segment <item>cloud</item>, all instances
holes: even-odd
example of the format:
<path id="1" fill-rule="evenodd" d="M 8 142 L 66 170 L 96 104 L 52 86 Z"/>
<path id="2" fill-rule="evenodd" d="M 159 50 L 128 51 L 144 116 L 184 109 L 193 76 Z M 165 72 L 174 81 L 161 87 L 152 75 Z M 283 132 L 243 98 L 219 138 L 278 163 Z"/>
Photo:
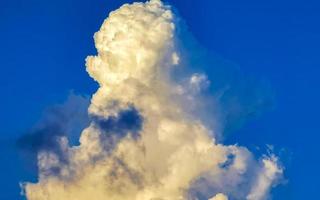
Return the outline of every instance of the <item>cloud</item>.
<path id="1" fill-rule="evenodd" d="M 116 116 L 109 116 L 109 117 L 105 119 L 100 117 L 93 116 L 93 121 L 96 126 L 103 132 L 105 132 L 105 135 L 111 135 L 113 134 L 121 138 L 128 134 L 129 131 L 131 133 L 133 137 L 137 138 L 140 130 L 141 130 L 143 122 L 142 116 L 139 113 L 134 107 L 129 107 L 128 109 L 120 111 Z"/>
<path id="2" fill-rule="evenodd" d="M 257 178 L 254 185 L 251 190 L 247 197 L 248 200 L 255 200 L 266 199 L 266 198 L 268 194 L 268 190 L 270 190 L 270 187 L 274 184 L 275 180 L 279 179 L 281 176 L 283 172 L 283 168 L 279 166 L 278 162 L 278 158 L 273 155 L 269 156 L 271 157 L 267 157 L 262 160 L 262 167 L 257 175 Z"/>
<path id="3" fill-rule="evenodd" d="M 175 39 L 175 44 L 178 49 L 179 62 L 171 73 L 171 78 L 178 84 L 175 89 L 175 92 L 181 94 L 182 101 L 180 102 L 188 112 L 196 113 L 197 117 L 208 127 L 215 130 L 215 138 L 220 141 L 229 136 L 229 134 L 234 133 L 246 122 L 261 115 L 264 112 L 273 108 L 274 102 L 274 93 L 268 82 L 255 74 L 251 74 L 250 71 L 245 71 L 236 64 L 223 58 L 215 53 L 209 50 L 196 41 L 186 24 L 179 16 L 175 15 L 174 22 L 176 26 Z"/>
<path id="4" fill-rule="evenodd" d="M 36 157 L 39 152 L 44 151 L 50 151 L 63 156 L 61 151 L 59 142 L 62 136 L 68 137 L 72 141 L 78 138 L 82 129 L 89 125 L 89 119 L 88 115 L 87 110 L 89 103 L 89 99 L 85 97 L 71 93 L 70 93 L 66 101 L 62 104 L 58 104 L 47 108 L 42 117 L 36 125 L 30 131 L 23 135 L 17 140 L 16 144 L 19 149 L 26 153 L 30 153 L 32 157 Z"/>
<path id="5" fill-rule="evenodd" d="M 208 200 L 228 200 L 228 197 L 221 193 L 218 194 L 212 198 Z"/>
<path id="6" fill-rule="evenodd" d="M 107 198 L 111 200 L 164 200 L 229 199 L 263 199 L 282 172 L 274 157 L 264 157 L 261 165 L 247 148 L 236 145 L 228 145 L 219 144 L 215 137 L 218 128 L 208 126 L 202 120 L 201 112 L 194 112 L 201 104 L 208 105 L 201 92 L 210 82 L 204 73 L 177 73 L 183 66 L 184 60 L 182 47 L 178 43 L 177 32 L 179 28 L 176 16 L 168 5 L 164 5 L 160 0 L 152 0 L 145 3 L 126 4 L 110 14 L 94 37 L 98 55 L 88 56 L 86 60 L 87 71 L 92 78 L 98 82 L 100 87 L 92 97 L 88 111 L 92 121 L 81 133 L 79 145 L 71 146 L 67 137 L 59 135 L 58 145 L 64 160 L 54 151 L 41 151 L 38 156 L 39 178 L 37 183 L 23 183 L 23 189 L 28 200 L 85 200 L 90 199 L 101 200 Z"/>

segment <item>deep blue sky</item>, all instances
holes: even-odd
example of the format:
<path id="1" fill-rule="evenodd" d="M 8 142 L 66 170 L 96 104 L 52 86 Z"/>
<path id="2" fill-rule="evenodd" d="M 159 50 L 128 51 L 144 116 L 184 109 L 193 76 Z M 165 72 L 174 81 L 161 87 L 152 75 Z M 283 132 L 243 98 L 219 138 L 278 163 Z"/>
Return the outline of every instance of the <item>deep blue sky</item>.
<path id="1" fill-rule="evenodd" d="M 249 121 L 241 128 L 227 138 L 225 142 L 232 143 L 236 142 L 251 148 L 273 143 L 277 149 L 282 149 L 287 183 L 274 191 L 274 200 L 309 199 L 316 199 L 319 175 L 320 159 L 318 147 L 319 136 L 320 88 L 320 61 L 319 57 L 320 47 L 320 4 L 316 1 L 271 0 L 267 1 L 245 0 L 227 0 L 223 1 L 211 0 L 173 0 L 168 1 L 177 8 L 191 31 L 202 46 L 239 66 L 245 72 L 268 81 L 275 94 L 274 109 L 264 113 L 258 118 Z M 128 1 L 116 0 L 0 0 L 0 90 L 1 94 L 0 103 L 0 189 L 0 199 L 7 200 L 22 199 L 19 195 L 18 181 L 34 179 L 34 172 L 25 166 L 13 144 L 17 137 L 26 132 L 39 118 L 46 107 L 64 101 L 70 90 L 74 90 L 77 94 L 92 94 L 98 86 L 87 74 L 84 67 L 84 60 L 87 55 L 95 53 L 92 35 L 98 29 L 108 13 Z"/>

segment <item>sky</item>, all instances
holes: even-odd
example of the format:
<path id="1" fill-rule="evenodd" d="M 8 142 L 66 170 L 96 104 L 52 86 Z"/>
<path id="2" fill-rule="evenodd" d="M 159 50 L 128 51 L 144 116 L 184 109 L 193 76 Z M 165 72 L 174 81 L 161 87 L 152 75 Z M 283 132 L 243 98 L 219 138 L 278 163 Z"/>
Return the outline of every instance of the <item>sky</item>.
<path id="1" fill-rule="evenodd" d="M 268 145 L 273 145 L 274 150 L 278 155 L 284 167 L 284 178 L 281 184 L 272 190 L 273 199 L 316 199 L 317 180 L 319 176 L 319 158 L 317 149 L 318 133 L 318 119 L 320 94 L 318 90 L 320 83 L 318 78 L 320 62 L 315 53 L 319 52 L 320 39 L 319 14 L 320 4 L 315 1 L 268 1 L 262 2 L 250 0 L 238 1 L 211 1 L 207 0 L 191 1 L 172 0 L 167 2 L 173 6 L 184 20 L 188 29 L 203 48 L 240 70 L 242 74 L 264 82 L 269 87 L 267 95 L 272 96 L 272 103 L 255 116 L 250 117 L 229 132 L 221 139 L 224 144 L 238 144 L 246 147 L 255 154 L 261 154 L 259 147 L 264 149 Z M 0 40 L 1 46 L 0 51 L 1 59 L 0 88 L 1 93 L 0 106 L 1 111 L 0 154 L 0 199 L 21 199 L 19 181 L 36 181 L 37 174 L 34 160 L 30 159 L 17 144 L 17 141 L 31 130 L 43 116 L 47 108 L 65 102 L 70 93 L 89 97 L 98 89 L 98 84 L 89 77 L 85 69 L 85 58 L 89 55 L 96 55 L 96 50 L 94 46 L 93 35 L 98 30 L 110 11 L 115 10 L 124 3 L 133 1 L 106 0 L 74 1 L 68 0 L 42 1 L 0 0 Z M 215 72 L 208 68 L 208 74 Z M 84 105 L 86 100 L 78 99 Z"/>

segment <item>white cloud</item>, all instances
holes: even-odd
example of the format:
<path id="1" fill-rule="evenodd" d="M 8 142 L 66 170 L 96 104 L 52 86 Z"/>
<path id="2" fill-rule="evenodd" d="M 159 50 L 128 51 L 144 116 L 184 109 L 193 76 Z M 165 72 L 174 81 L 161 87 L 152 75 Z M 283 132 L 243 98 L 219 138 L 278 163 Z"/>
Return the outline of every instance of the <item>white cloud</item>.
<path id="1" fill-rule="evenodd" d="M 204 89 L 210 85 L 210 82 L 205 74 L 202 74 L 197 73 L 193 74 L 190 78 L 189 82 L 191 90 L 193 90 L 197 92 L 202 91 L 200 90 Z"/>
<path id="2" fill-rule="evenodd" d="M 214 131 L 206 127 L 195 114 L 185 109 L 182 96 L 188 94 L 192 95 L 192 88 L 180 86 L 172 79 L 170 73 L 174 65 L 179 63 L 179 50 L 175 42 L 175 17 L 170 8 L 158 0 L 152 0 L 146 3 L 127 4 L 110 14 L 94 37 L 98 55 L 94 56 L 88 56 L 86 63 L 88 74 L 99 83 L 100 87 L 97 92 L 93 95 L 89 109 L 89 115 L 106 120 L 112 117 L 118 116 L 120 112 L 134 106 L 144 119 L 139 138 L 134 138 L 129 130 L 127 136 L 117 140 L 116 145 L 106 149 L 105 133 L 93 122 L 81 134 L 79 146 L 68 147 L 68 143 L 64 137 L 60 143 L 67 160 L 61 161 L 52 154 L 43 152 L 39 156 L 39 181 L 35 183 L 28 183 L 24 184 L 25 193 L 28 200 L 86 200 L 90 199 L 101 200 L 178 200 L 193 199 L 197 197 L 190 193 L 191 189 L 196 190 L 195 194 L 200 194 L 211 197 L 215 194 L 214 200 L 224 200 L 229 199 L 224 194 L 235 199 L 243 199 L 247 194 L 236 196 L 234 191 L 240 190 L 243 183 L 254 184 L 245 178 L 249 172 L 252 155 L 246 148 L 234 145 L 226 146 L 217 143 L 211 136 Z M 267 187 L 261 186 L 257 189 L 253 189 L 249 196 L 259 193 L 260 197 L 265 196 L 268 189 L 274 180 L 267 175 L 259 175 L 257 179 L 259 185 L 263 185 L 265 177 L 269 177 Z M 209 83 L 205 74 L 195 74 L 189 78 L 191 86 L 200 90 Z M 277 168 L 276 164 L 270 164 L 266 161 L 261 173 L 268 174 L 270 170 Z M 199 187 L 193 187 L 199 179 L 205 179 L 208 185 Z M 175 92 L 178 87 L 182 87 L 183 93 Z M 204 190 L 205 187 L 223 191 Z M 196 96 L 192 101 L 197 101 Z M 233 158 L 229 158 L 232 153 Z"/>
<path id="3" fill-rule="evenodd" d="M 215 196 L 209 199 L 210 200 L 228 200 L 228 197 L 221 193 L 220 193 Z"/>
<path id="4" fill-rule="evenodd" d="M 273 155 L 269 156 L 271 157 L 267 157 L 262 160 L 262 167 L 259 173 L 256 181 L 253 185 L 252 189 L 247 197 L 248 200 L 261 200 L 266 198 L 271 187 L 275 182 L 282 174 L 283 173 L 283 169 L 279 166 L 277 158 Z"/>

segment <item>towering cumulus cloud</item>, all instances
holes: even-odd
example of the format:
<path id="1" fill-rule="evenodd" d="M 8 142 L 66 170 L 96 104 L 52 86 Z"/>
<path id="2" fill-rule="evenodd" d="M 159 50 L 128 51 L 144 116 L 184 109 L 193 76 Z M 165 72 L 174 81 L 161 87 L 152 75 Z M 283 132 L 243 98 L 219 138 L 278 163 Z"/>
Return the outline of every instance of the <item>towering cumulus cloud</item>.
<path id="1" fill-rule="evenodd" d="M 199 73 L 190 75 L 183 84 L 176 81 L 172 73 L 180 64 L 179 49 L 176 44 L 176 30 L 175 17 L 169 6 L 164 5 L 160 0 L 152 0 L 145 3 L 135 3 L 131 5 L 125 5 L 110 14 L 94 37 L 98 55 L 86 57 L 87 72 L 100 84 L 98 91 L 93 95 L 89 109 L 92 122 L 81 134 L 79 146 L 69 147 L 67 138 L 62 136 L 58 142 L 62 152 L 58 155 L 53 152 L 41 151 L 38 156 L 39 178 L 38 183 L 23 183 L 22 187 L 28 200 L 192 200 L 218 200 L 237 199 L 260 200 L 268 198 L 268 192 L 282 174 L 282 170 L 274 154 L 256 160 L 246 148 L 235 145 L 225 146 L 216 142 L 214 130 L 210 130 L 190 108 L 195 105 L 194 101 L 198 101 L 195 95 L 210 84 L 206 75 Z"/>

